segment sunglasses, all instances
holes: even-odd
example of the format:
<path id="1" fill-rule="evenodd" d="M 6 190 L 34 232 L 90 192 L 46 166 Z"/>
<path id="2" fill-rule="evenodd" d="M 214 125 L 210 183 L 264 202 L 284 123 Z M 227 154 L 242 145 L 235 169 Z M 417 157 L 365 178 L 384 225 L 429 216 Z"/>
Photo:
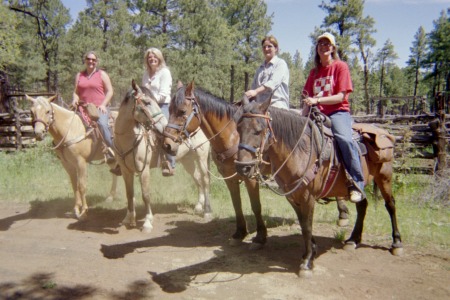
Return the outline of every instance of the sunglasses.
<path id="1" fill-rule="evenodd" d="M 332 44 L 328 42 L 319 42 L 318 45 L 321 46 L 326 47 L 330 47 Z"/>
<path id="2" fill-rule="evenodd" d="M 98 60 L 95 58 L 85 58 L 85 61 L 89 61 L 90 63 L 90 61 L 95 62 Z"/>
<path id="3" fill-rule="evenodd" d="M 264 49 L 269 48 L 270 49 L 274 47 L 275 46 L 269 45 L 265 45 L 261 47 Z"/>

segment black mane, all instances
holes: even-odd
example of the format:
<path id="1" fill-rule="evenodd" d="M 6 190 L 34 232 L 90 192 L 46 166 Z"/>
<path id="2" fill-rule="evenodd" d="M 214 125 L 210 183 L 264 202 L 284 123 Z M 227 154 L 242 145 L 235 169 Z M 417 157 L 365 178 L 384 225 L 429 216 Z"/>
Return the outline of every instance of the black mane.
<path id="1" fill-rule="evenodd" d="M 225 117 L 232 118 L 237 111 L 237 107 L 223 99 L 213 95 L 210 93 L 200 88 L 195 88 L 194 93 L 198 104 L 203 112 L 208 112 L 213 113 L 216 117 L 221 119 Z M 177 107 L 182 104 L 183 104 L 184 100 L 185 91 L 185 87 L 180 87 L 172 99 L 170 106 L 172 107 L 175 106 Z"/>

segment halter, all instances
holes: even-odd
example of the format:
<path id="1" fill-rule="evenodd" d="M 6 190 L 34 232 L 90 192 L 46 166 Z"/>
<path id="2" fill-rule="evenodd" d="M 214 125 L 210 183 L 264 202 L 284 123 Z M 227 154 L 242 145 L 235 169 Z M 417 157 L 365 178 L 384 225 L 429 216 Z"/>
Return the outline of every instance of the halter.
<path id="1" fill-rule="evenodd" d="M 266 145 L 271 146 L 268 142 L 271 137 L 274 137 L 273 130 L 271 124 L 272 119 L 269 112 L 265 114 L 260 114 L 244 113 L 241 117 L 254 118 L 262 118 L 267 122 L 267 126 L 262 133 L 264 136 L 258 149 L 248 144 L 240 143 L 239 142 L 238 149 L 244 149 L 254 154 L 257 159 L 247 162 L 243 162 L 236 160 L 235 163 L 244 166 L 253 166 L 257 168 L 262 164 L 271 164 L 263 160 L 263 154 L 266 149 Z M 275 143 L 277 141 L 273 138 Z M 259 174 L 259 169 L 258 172 Z"/>
<path id="2" fill-rule="evenodd" d="M 135 101 L 133 109 L 133 113 L 135 112 L 137 107 L 141 108 L 146 116 L 149 120 L 151 124 L 152 125 L 148 128 L 143 124 L 139 123 L 147 130 L 153 129 L 152 128 L 157 122 L 154 118 L 162 114 L 162 112 L 160 111 L 152 114 L 149 110 L 147 106 L 148 103 L 144 103 L 146 102 L 142 100 L 143 95 L 145 94 L 139 93 L 139 95 L 136 91 L 137 95 L 135 95 Z"/>
<path id="3" fill-rule="evenodd" d="M 185 97 L 185 99 L 191 101 L 192 103 L 192 109 L 191 113 L 187 116 L 182 117 L 185 119 L 184 124 L 180 125 L 169 123 L 166 126 L 166 127 L 174 129 L 179 133 L 180 133 L 178 137 L 164 131 L 164 136 L 169 138 L 171 139 L 176 143 L 180 144 L 184 141 L 182 140 L 189 138 L 191 134 L 187 129 L 190 123 L 193 119 L 195 116 L 199 121 L 201 125 L 200 109 L 196 99 L 195 96 L 193 97 Z"/>
<path id="4" fill-rule="evenodd" d="M 50 107 L 50 112 L 46 112 L 46 114 L 50 113 L 50 115 L 48 117 L 49 120 L 47 124 L 47 122 L 43 120 L 38 118 L 33 120 L 32 123 L 33 127 L 35 127 L 36 123 L 41 123 L 45 126 L 44 133 L 45 135 L 48 131 L 50 127 L 55 122 L 54 111 L 53 107 L 52 106 L 50 103 L 48 103 Z M 43 104 L 44 101 L 40 101 L 40 99 L 36 100 L 39 101 L 42 106 L 46 107 L 47 103 Z"/>

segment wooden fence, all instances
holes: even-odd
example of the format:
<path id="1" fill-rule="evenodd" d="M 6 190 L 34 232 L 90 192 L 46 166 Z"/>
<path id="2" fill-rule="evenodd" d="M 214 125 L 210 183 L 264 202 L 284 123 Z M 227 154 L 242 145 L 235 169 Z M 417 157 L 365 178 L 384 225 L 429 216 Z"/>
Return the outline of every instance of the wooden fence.
<path id="1" fill-rule="evenodd" d="M 447 157 L 449 153 L 450 137 L 450 115 L 444 113 L 444 109 L 439 109 L 437 113 L 426 113 L 422 110 L 415 110 L 421 114 L 392 115 L 381 113 L 388 111 L 392 108 L 380 109 L 375 115 L 354 116 L 355 122 L 364 123 L 370 123 L 386 129 L 397 138 L 395 148 L 396 158 L 395 165 L 396 171 L 406 173 L 416 173 L 433 174 L 437 171 L 447 168 Z M 16 109 L 16 113 L 0 113 L 0 151 L 13 151 L 34 146 L 36 142 L 33 131 L 30 110 L 24 110 Z M 405 105 L 399 105 L 404 108 L 403 112 L 407 112 L 412 110 L 406 108 Z M 386 103 L 386 99 L 381 99 L 382 103 Z M 440 103 L 445 103 L 443 96 Z M 378 108 L 384 106 L 377 104 Z"/>

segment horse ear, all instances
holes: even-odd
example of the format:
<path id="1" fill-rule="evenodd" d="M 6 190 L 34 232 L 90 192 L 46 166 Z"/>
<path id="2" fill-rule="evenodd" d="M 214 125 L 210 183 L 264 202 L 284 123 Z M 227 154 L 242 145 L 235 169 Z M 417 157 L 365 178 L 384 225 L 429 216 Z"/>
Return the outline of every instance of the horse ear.
<path id="1" fill-rule="evenodd" d="M 134 79 L 132 79 L 132 87 L 136 92 L 137 90 L 137 85 Z"/>
<path id="2" fill-rule="evenodd" d="M 261 102 L 260 106 L 262 111 L 266 112 L 268 109 L 271 103 L 272 96 L 270 96 L 270 97 L 262 102 Z"/>
<path id="3" fill-rule="evenodd" d="M 33 98 L 26 94 L 25 95 L 26 99 L 34 103 L 35 101 L 36 103 L 36 99 Z"/>
<path id="4" fill-rule="evenodd" d="M 191 81 L 193 82 L 189 83 L 186 89 L 185 94 L 192 96 L 194 93 L 194 81 Z"/>
<path id="5" fill-rule="evenodd" d="M 48 102 L 53 102 L 56 98 L 57 100 L 57 96 L 59 95 L 55 95 L 51 97 L 48 99 Z"/>
<path id="6" fill-rule="evenodd" d="M 249 104 L 250 101 L 249 100 L 247 96 L 245 94 L 242 100 L 241 99 L 242 105 L 246 106 L 245 105 Z"/>
<path id="7" fill-rule="evenodd" d="M 177 89 L 179 89 L 183 87 L 183 84 L 181 80 L 178 80 L 177 85 Z"/>

